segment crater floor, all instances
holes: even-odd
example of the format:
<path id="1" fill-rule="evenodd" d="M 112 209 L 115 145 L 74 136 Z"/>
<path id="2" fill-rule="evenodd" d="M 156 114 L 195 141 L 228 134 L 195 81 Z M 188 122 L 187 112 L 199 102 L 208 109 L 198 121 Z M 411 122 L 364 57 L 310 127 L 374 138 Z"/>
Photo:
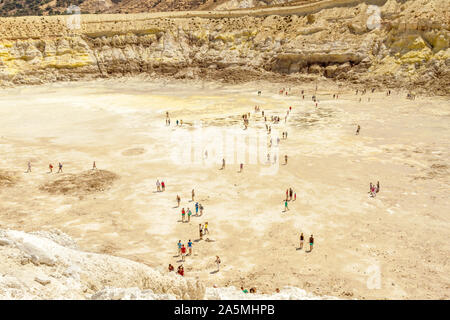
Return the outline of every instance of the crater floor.
<path id="1" fill-rule="evenodd" d="M 179 266 L 176 242 L 193 240 L 195 253 L 184 261 L 186 277 L 202 279 L 207 285 L 256 287 L 258 291 L 268 293 L 287 285 L 299 287 L 316 294 L 352 298 L 401 298 L 448 299 L 450 294 L 448 193 L 449 179 L 450 104 L 447 98 L 418 97 L 408 101 L 404 92 L 395 92 L 390 96 L 378 91 L 362 95 L 346 89 L 319 83 L 315 94 L 315 84 L 292 87 L 289 96 L 278 94 L 283 85 L 265 82 L 236 86 L 219 86 L 213 83 L 177 81 L 162 83 L 129 79 L 55 84 L 2 90 L 0 102 L 0 169 L 7 177 L 14 177 L 14 184 L 0 184 L 0 227 L 28 231 L 57 228 L 73 237 L 83 250 L 115 255 L 138 261 L 165 272 L 169 263 Z M 106 187 L 84 192 L 79 188 L 92 180 L 71 186 L 72 181 L 92 168 L 93 160 L 99 169 L 113 173 L 115 178 Z M 254 113 L 255 104 L 264 110 L 272 129 L 272 143 L 276 145 L 276 133 L 289 132 L 271 152 L 271 163 L 276 153 L 279 164 L 268 166 L 266 156 L 267 136 L 261 112 Z M 315 239 L 314 251 L 297 250 L 300 231 L 307 240 L 312 233 Z M 44 187 L 60 179 L 71 192 L 47 192 Z M 192 188 L 205 209 L 202 217 L 195 216 L 194 202 L 190 202 Z M 289 211 L 283 213 L 285 192 L 291 186 L 298 200 L 289 202 Z M 379 181 L 382 188 L 374 199 L 368 196 L 369 183 Z M 198 241 L 198 224 L 208 221 L 210 234 Z M 181 223 L 181 207 L 188 208 L 194 213 L 189 223 Z M 229 153 L 225 170 L 221 170 L 220 145 Z M 156 192 L 156 179 L 166 182 L 166 192 Z M 244 130 L 241 114 L 250 114 L 249 128 Z M 214 274 L 216 254 L 222 259 L 221 271 Z M 245 160 L 232 159 L 234 150 L 240 155 L 244 149 Z M 278 124 L 270 124 L 271 115 L 282 118 Z M 170 113 L 171 125 L 165 126 L 165 111 Z M 313 93 L 319 98 L 318 109 L 311 100 Z M 59 162 L 63 163 L 63 173 L 56 173 Z M 180 208 L 176 207 L 176 194 L 181 196 Z M 32 173 L 26 173 L 28 160 L 32 166 Z M 239 173 L 239 162 L 245 162 L 243 172 Z M 53 173 L 48 173 L 49 162 L 55 167 Z M 289 156 L 287 165 L 283 165 L 285 153 Z M 291 110 L 286 122 L 284 118 L 290 105 Z M 183 120 L 183 126 L 176 126 L 176 120 Z M 362 131 L 354 135 L 358 123 Z M 305 90 L 304 101 L 300 90 Z"/>

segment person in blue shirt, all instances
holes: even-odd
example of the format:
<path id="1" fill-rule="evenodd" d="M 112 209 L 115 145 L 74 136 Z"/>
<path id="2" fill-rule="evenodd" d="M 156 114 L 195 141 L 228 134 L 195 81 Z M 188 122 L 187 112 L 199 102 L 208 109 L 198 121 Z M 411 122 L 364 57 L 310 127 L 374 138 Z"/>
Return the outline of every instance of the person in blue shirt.
<path id="1" fill-rule="evenodd" d="M 189 255 L 192 255 L 192 246 L 193 244 L 189 238 L 188 245 Z"/>
<path id="2" fill-rule="evenodd" d="M 181 250 L 182 244 L 180 239 L 177 245 L 178 245 L 178 255 L 182 254 L 181 253 Z"/>

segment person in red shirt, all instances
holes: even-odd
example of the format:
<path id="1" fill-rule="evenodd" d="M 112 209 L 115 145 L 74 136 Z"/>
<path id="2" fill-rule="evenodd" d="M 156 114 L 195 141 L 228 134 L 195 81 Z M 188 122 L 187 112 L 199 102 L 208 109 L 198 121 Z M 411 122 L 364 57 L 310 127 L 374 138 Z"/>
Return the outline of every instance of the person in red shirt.
<path id="1" fill-rule="evenodd" d="M 182 214 L 182 222 L 186 221 L 185 220 L 185 213 L 186 215 L 185 210 L 183 207 L 181 212 Z"/>
<path id="2" fill-rule="evenodd" d="M 161 183 L 162 191 L 165 191 L 165 184 L 163 180 Z"/>
<path id="3" fill-rule="evenodd" d="M 182 261 L 185 261 L 186 249 L 183 243 L 181 250 L 182 257 Z"/>
<path id="4" fill-rule="evenodd" d="M 53 165 L 51 164 L 49 164 L 49 169 L 51 174 L 52 173 Z"/>

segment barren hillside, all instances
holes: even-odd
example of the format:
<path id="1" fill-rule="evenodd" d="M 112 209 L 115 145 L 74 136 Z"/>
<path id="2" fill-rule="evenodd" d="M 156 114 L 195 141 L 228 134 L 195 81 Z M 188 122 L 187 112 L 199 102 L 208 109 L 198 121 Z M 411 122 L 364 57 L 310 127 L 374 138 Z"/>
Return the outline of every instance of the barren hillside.
<path id="1" fill-rule="evenodd" d="M 376 1 L 380 6 L 374 7 L 361 0 L 326 0 L 291 6 L 229 11 L 201 11 L 136 14 L 81 15 L 80 29 L 74 16 L 0 18 L 0 84 L 7 85 L 140 74 L 221 79 L 225 81 L 245 81 L 262 77 L 287 76 L 294 82 L 321 76 L 351 83 L 378 86 L 400 86 L 414 91 L 431 87 L 435 92 L 448 94 L 450 57 L 449 46 L 448 6 L 440 0 Z"/>
<path id="2" fill-rule="evenodd" d="M 313 2 L 318 0 L 221 0 L 69 0 L 0 0 L 0 16 L 53 15 L 63 14 L 70 5 L 76 5 L 80 7 L 83 13 L 133 13 L 148 12 L 192 10 L 215 10 L 260 7 L 284 5 Z"/>

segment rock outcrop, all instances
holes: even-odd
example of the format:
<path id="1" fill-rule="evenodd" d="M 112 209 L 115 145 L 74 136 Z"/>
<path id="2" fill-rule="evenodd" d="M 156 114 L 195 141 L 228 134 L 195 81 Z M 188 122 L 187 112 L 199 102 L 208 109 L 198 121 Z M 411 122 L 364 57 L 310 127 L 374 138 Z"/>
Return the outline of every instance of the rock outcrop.
<path id="1" fill-rule="evenodd" d="M 360 84 L 379 86 L 404 87 L 411 90 L 430 89 L 442 94 L 449 94 L 450 72 L 449 29 L 445 17 L 446 13 L 445 2 L 437 0 L 379 1 L 380 7 L 371 7 L 363 1 L 327 0 L 302 6 L 233 11 L 193 12 L 117 15 L 81 15 L 80 29 L 71 29 L 68 22 L 77 23 L 70 17 L 0 18 L 0 85 L 37 84 L 50 81 L 73 80 L 141 74 L 162 75 L 190 78 L 211 76 L 232 81 L 243 81 L 276 75 L 289 75 L 292 79 L 307 74 Z M 272 15 L 278 12 L 284 15 Z"/>
<path id="2" fill-rule="evenodd" d="M 205 294 L 205 286 L 196 280 L 184 278 L 173 273 L 165 275 L 143 264 L 117 257 L 80 251 L 74 248 L 74 241 L 68 236 L 61 232 L 56 230 L 28 233 L 12 230 L 0 230 L 0 299 L 203 299 Z"/>

